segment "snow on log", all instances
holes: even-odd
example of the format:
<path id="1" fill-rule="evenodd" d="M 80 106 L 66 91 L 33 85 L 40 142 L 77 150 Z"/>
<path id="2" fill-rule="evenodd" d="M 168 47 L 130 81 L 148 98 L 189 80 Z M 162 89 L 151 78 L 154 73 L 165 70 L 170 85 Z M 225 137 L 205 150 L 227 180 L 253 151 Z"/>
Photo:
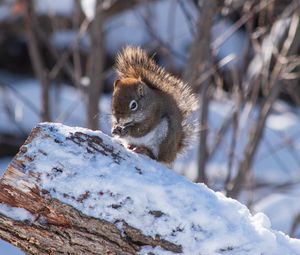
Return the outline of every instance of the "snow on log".
<path id="1" fill-rule="evenodd" d="M 29 254 L 176 254 L 180 253 L 189 255 L 198 254 L 208 255 L 219 254 L 238 254 L 265 255 L 300 254 L 300 242 L 270 228 L 270 222 L 263 213 L 252 216 L 247 208 L 235 200 L 224 197 L 221 193 L 215 193 L 202 184 L 194 184 L 162 165 L 144 156 L 128 151 L 111 138 L 98 131 L 94 132 L 86 129 L 68 127 L 60 124 L 42 123 L 36 127 L 9 166 L 0 182 L 0 237 L 19 247 Z"/>

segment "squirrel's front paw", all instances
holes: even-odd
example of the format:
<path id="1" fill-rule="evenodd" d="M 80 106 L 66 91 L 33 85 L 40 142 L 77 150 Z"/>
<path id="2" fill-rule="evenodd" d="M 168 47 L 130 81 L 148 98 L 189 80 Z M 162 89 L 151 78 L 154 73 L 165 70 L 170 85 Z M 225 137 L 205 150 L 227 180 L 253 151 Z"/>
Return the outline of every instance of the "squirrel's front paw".
<path id="1" fill-rule="evenodd" d="M 127 129 L 127 128 L 122 126 L 116 125 L 112 128 L 112 134 L 113 136 L 117 136 L 122 137 L 126 135 L 128 130 Z"/>
<path id="2" fill-rule="evenodd" d="M 137 147 L 135 146 L 130 144 L 126 146 L 128 147 L 127 148 L 130 150 L 135 151 L 133 150 Z"/>
<path id="3" fill-rule="evenodd" d="M 146 155 L 153 159 L 155 159 L 155 157 L 152 152 L 152 151 L 145 147 L 144 146 L 140 147 L 136 147 L 132 145 L 129 145 L 128 148 L 133 151 L 137 153 Z"/>

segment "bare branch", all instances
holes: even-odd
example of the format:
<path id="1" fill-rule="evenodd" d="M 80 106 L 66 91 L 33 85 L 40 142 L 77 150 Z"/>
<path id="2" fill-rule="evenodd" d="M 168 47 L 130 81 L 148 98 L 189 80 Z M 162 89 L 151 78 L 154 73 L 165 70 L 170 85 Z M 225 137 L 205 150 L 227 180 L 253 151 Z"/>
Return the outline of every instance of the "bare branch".
<path id="1" fill-rule="evenodd" d="M 100 94 L 103 88 L 103 84 L 104 46 L 103 19 L 103 12 L 101 8 L 102 4 L 101 1 L 97 1 L 96 6 L 96 14 L 94 20 L 92 21 L 90 34 L 91 36 L 91 46 L 89 60 L 89 73 L 90 83 L 87 90 L 88 94 L 87 111 L 87 126 L 91 129 L 98 129 L 99 121 L 99 111 L 98 106 L 99 102 Z"/>
<path id="2" fill-rule="evenodd" d="M 200 136 L 198 156 L 198 176 L 195 182 L 202 182 L 207 183 L 207 179 L 205 171 L 206 162 L 208 154 L 207 141 L 208 112 L 210 98 L 211 94 L 210 81 L 207 80 L 200 85 L 198 81 L 201 76 L 211 69 L 212 66 L 210 44 L 211 38 L 210 33 L 213 22 L 213 18 L 218 8 L 216 1 L 204 1 L 202 8 L 203 11 L 199 17 L 197 34 L 192 45 L 190 50 L 189 59 L 184 75 L 184 80 L 193 87 L 196 91 L 200 91 L 201 95 L 200 102 L 200 109 L 201 109 L 199 126 L 204 128 L 200 130 Z"/>
<path id="3" fill-rule="evenodd" d="M 227 193 L 228 196 L 235 198 L 238 196 L 244 183 L 248 173 L 251 167 L 255 154 L 256 150 L 263 135 L 265 123 L 273 104 L 279 93 L 283 85 L 279 80 L 285 65 L 283 59 L 288 56 L 290 47 L 294 40 L 299 22 L 299 17 L 297 14 L 293 14 L 288 36 L 283 45 L 280 55 L 277 59 L 276 63 L 272 72 L 270 76 L 268 87 L 270 87 L 269 95 L 267 96 L 262 105 L 259 115 L 257 119 L 257 123 L 251 128 L 249 139 L 247 143 L 246 148 L 244 152 L 244 156 L 239 165 L 238 169 L 238 173 L 231 184 L 232 185 Z"/>
<path id="4" fill-rule="evenodd" d="M 37 38 L 34 30 L 33 19 L 35 16 L 35 14 L 33 6 L 32 1 L 23 1 L 25 8 L 25 16 L 24 18 L 27 37 L 27 45 L 33 67 L 34 72 L 38 79 L 41 85 L 41 99 L 42 103 L 41 110 L 41 121 L 50 121 L 49 93 L 50 82 L 47 76 L 47 72 L 41 54 L 39 47 Z"/>

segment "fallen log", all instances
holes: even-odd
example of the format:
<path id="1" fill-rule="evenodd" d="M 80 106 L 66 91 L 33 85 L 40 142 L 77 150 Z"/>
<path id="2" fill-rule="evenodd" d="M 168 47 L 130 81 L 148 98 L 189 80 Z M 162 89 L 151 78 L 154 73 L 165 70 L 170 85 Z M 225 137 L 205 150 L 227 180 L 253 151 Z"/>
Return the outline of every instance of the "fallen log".
<path id="1" fill-rule="evenodd" d="M 234 200 L 226 198 L 221 193 L 215 193 L 203 185 L 194 184 L 158 163 L 144 156 L 128 151 L 112 139 L 102 133 L 80 128 L 74 128 L 52 123 L 42 123 L 36 127 L 11 163 L 0 181 L 0 238 L 5 240 L 19 247 L 28 254 L 193 254 L 291 254 L 300 254 L 300 241 L 286 236 L 281 233 L 271 230 L 267 217 L 262 214 L 252 216 L 246 207 Z"/>

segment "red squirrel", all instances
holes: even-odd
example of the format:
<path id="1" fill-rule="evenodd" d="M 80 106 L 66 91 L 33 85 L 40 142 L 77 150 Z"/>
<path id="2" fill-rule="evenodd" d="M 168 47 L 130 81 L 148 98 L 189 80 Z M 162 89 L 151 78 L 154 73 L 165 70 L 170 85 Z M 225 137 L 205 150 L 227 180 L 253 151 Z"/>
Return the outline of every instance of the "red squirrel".
<path id="1" fill-rule="evenodd" d="M 138 153 L 145 154 L 158 161 L 167 164 L 171 164 L 175 159 L 178 153 L 188 144 L 193 132 L 193 126 L 187 123 L 187 119 L 193 111 L 197 109 L 197 100 L 190 87 L 185 84 L 179 79 L 173 76 L 157 65 L 152 58 L 149 58 L 145 51 L 136 47 L 126 47 L 117 55 L 116 64 L 117 79 L 114 83 L 114 89 L 112 99 L 112 135 L 118 139 L 124 146 Z"/>

